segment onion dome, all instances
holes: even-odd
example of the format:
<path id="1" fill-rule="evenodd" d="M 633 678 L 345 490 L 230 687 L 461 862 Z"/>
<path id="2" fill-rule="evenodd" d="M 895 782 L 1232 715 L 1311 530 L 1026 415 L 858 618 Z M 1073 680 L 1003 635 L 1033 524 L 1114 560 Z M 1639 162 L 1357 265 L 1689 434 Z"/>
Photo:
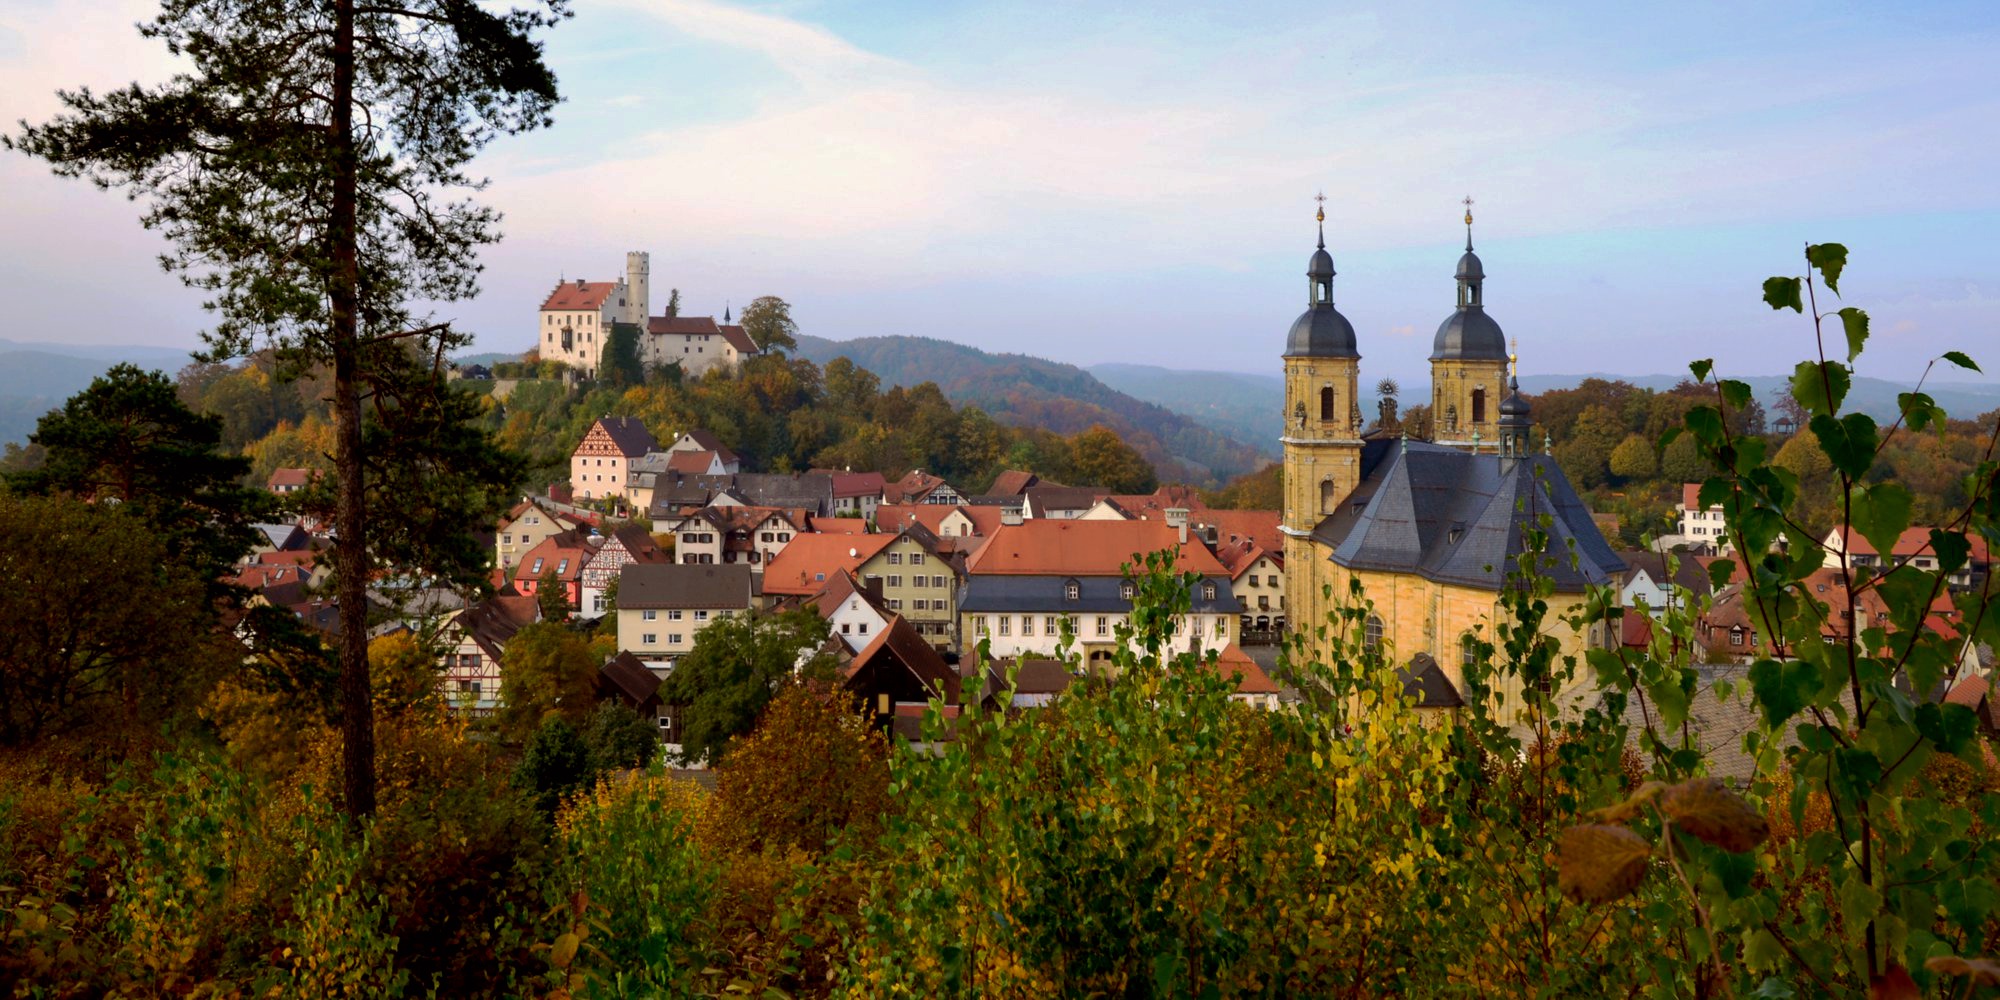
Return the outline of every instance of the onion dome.
<path id="1" fill-rule="evenodd" d="M 1332 281 L 1336 273 L 1331 256 L 1325 248 L 1323 231 L 1324 213 L 1322 208 L 1317 215 L 1320 225 L 1319 245 L 1309 261 L 1307 274 L 1309 281 L 1309 307 L 1290 327 L 1284 357 L 1303 357 L 1359 359 L 1357 343 L 1353 325 L 1333 307 Z"/>

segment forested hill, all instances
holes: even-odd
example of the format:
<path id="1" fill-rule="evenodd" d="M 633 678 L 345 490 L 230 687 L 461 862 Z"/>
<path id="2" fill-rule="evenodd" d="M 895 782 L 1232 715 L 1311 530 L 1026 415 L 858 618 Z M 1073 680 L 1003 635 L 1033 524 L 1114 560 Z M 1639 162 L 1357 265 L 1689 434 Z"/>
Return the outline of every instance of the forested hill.
<path id="1" fill-rule="evenodd" d="M 843 356 L 880 377 L 885 385 L 913 386 L 934 381 L 952 402 L 977 406 L 1003 423 L 1044 428 L 1062 434 L 1073 434 L 1100 423 L 1112 429 L 1154 464 L 1164 482 L 1178 479 L 1217 484 L 1263 465 L 1261 450 L 1222 433 L 1189 416 L 1114 390 L 1080 367 L 1023 355 L 990 353 L 969 346 L 928 338 L 893 336 L 836 341 L 800 335 L 798 354 L 821 364 Z"/>

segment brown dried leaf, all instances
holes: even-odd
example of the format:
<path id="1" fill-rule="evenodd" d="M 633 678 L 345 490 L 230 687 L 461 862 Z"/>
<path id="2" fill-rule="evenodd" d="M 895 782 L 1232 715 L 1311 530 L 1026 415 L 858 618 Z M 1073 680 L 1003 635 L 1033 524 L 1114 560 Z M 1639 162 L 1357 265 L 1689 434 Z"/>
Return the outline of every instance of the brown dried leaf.
<path id="1" fill-rule="evenodd" d="M 1624 823 L 1640 813 L 1646 804 L 1656 798 L 1668 787 L 1665 783 L 1657 781 L 1646 781 L 1625 800 L 1617 804 L 1592 811 L 1586 815 L 1600 822 L 1607 823 Z"/>
<path id="2" fill-rule="evenodd" d="M 1660 798 L 1659 806 L 1681 829 L 1705 842 L 1722 849 L 1738 853 L 1750 850 L 1765 840 L 1769 834 L 1768 822 L 1750 804 L 1718 778 L 1709 777 L 1689 780 L 1666 789 Z"/>
<path id="3" fill-rule="evenodd" d="M 1871 979 L 1869 995 L 1870 1000 L 1921 1000 L 1922 994 L 1907 969 L 1899 964 L 1889 966 L 1884 973 Z"/>
<path id="4" fill-rule="evenodd" d="M 1564 893 L 1581 902 L 1598 903 L 1611 901 L 1630 893 L 1644 877 L 1651 844 L 1624 826 L 1600 825 L 1571 826 L 1562 835 L 1558 856 L 1559 887 Z"/>
<path id="5" fill-rule="evenodd" d="M 1924 967 L 1935 973 L 1952 976 L 1971 976 L 1977 985 L 2000 985 L 2000 964 L 1990 959 L 1967 959 L 1954 956 L 1940 956 L 1927 960 Z"/>

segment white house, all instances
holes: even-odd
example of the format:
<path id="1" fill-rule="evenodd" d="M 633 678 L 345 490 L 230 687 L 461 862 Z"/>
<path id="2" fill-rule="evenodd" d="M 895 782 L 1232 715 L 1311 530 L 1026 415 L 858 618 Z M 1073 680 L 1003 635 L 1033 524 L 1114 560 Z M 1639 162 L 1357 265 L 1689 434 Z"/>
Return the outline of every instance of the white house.
<path id="1" fill-rule="evenodd" d="M 653 316 L 646 321 L 641 356 L 645 365 L 679 364 L 685 376 L 698 377 L 714 369 L 734 372 L 745 359 L 759 354 L 755 344 L 740 325 L 717 324 L 713 317 Z"/>
<path id="2" fill-rule="evenodd" d="M 541 306 L 538 317 L 537 347 L 543 359 L 563 361 L 588 376 L 596 375 L 606 339 L 614 323 L 626 323 L 643 328 L 647 315 L 649 255 L 635 251 L 627 254 L 626 275 L 623 281 L 592 282 L 584 279 L 566 280 L 556 286 Z"/>
<path id="3" fill-rule="evenodd" d="M 840 638 L 851 653 L 858 653 L 886 631 L 892 614 L 883 608 L 878 598 L 863 587 L 852 574 L 843 569 L 836 572 L 820 594 L 810 599 L 808 604 L 829 622 L 831 632 Z"/>

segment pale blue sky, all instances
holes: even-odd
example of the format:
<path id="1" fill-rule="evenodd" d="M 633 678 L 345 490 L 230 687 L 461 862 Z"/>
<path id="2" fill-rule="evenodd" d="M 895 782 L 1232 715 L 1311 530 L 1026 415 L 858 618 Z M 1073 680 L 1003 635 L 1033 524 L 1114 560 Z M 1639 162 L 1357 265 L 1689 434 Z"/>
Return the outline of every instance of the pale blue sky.
<path id="1" fill-rule="evenodd" d="M 442 312 L 477 331 L 482 350 L 526 347 L 540 298 L 559 276 L 613 277 L 629 248 L 651 251 L 655 310 L 678 285 L 688 312 L 708 313 L 764 293 L 786 296 L 805 331 L 837 339 L 870 334 L 928 335 L 1081 363 L 1121 359 L 1192 368 L 1275 372 L 1285 329 L 1303 306 L 1313 192 L 1325 190 L 1339 305 L 1358 327 L 1367 374 L 1415 378 L 1451 301 L 1461 196 L 1474 196 L 1489 305 L 1534 371 L 1670 372 L 1705 354 L 1740 373 L 1779 372 L 1808 350 L 1804 320 L 1775 317 L 1756 300 L 1763 276 L 1796 270 L 1804 241 L 1841 240 L 1853 249 L 1848 298 L 1874 314 L 1880 347 L 1865 373 L 1907 378 L 1943 349 L 1962 348 L 2000 367 L 1991 248 L 2000 219 L 2000 104 L 1990 75 L 1997 34 L 1991 4 L 1346 4 L 724 3 L 707 0 L 584 0 L 548 44 L 567 97 L 554 129 L 498 144 L 479 166 L 495 180 L 486 197 L 508 214 L 508 241 L 489 251 L 485 294 Z M 158 248 L 126 202 L 0 156 L 0 288 L 17 307 L 7 338 L 191 344 L 203 322 L 196 299 L 148 263 Z M 150 9 L 144 1 L 12 0 L 0 12 L 0 121 L 48 115 L 55 86 L 157 78 L 168 65 L 127 27 Z"/>

